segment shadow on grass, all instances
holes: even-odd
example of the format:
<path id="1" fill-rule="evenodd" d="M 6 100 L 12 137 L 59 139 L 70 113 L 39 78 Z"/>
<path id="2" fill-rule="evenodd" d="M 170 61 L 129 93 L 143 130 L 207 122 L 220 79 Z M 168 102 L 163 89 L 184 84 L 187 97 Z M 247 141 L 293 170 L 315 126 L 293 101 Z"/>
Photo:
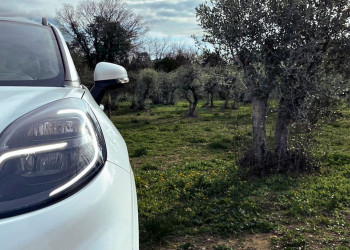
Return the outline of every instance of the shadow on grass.
<path id="1" fill-rule="evenodd" d="M 166 173 L 161 173 L 164 177 L 163 182 L 154 182 L 152 187 L 148 186 L 148 191 L 160 200 L 164 199 L 168 204 L 172 204 L 171 209 L 164 213 L 154 214 L 152 216 L 142 215 L 140 219 L 142 227 L 141 236 L 145 245 L 163 244 L 167 236 L 179 234 L 194 233 L 192 229 L 196 228 L 196 233 L 204 233 L 217 234 L 223 236 L 230 236 L 244 232 L 255 233 L 259 232 L 264 233 L 269 232 L 276 227 L 276 222 L 272 214 L 273 210 L 280 209 L 273 205 L 281 194 L 289 191 L 299 183 L 296 178 L 284 176 L 271 176 L 260 179 L 252 179 L 231 161 L 215 160 L 209 161 L 189 162 L 167 171 Z M 158 196 L 153 193 L 162 189 L 162 197 Z M 152 179 L 157 181 L 158 172 L 154 172 Z"/>

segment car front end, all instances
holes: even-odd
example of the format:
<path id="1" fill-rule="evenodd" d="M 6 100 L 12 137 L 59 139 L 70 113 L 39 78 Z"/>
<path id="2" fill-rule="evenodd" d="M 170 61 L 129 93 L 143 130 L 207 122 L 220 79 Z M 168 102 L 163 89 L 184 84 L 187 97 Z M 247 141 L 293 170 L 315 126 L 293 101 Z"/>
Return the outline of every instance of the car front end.
<path id="1" fill-rule="evenodd" d="M 0 52 L 2 60 L 0 64 L 0 249 L 138 249 L 138 219 L 135 183 L 128 156 L 126 144 L 117 129 L 102 111 L 96 100 L 85 87 L 81 86 L 73 62 L 61 33 L 54 26 L 46 24 L 42 25 L 9 20 L 0 20 L 0 39 Z M 21 41 L 25 36 L 29 40 L 25 42 Z M 40 37 L 37 32 L 43 32 Z"/>

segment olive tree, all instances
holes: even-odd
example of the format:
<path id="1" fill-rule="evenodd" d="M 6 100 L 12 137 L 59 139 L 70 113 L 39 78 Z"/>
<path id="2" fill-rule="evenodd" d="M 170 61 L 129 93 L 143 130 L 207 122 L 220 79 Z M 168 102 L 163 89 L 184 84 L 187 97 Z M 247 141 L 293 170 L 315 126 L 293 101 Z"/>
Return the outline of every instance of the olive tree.
<path id="1" fill-rule="evenodd" d="M 348 1 L 339 0 L 333 1 L 282 1 L 271 5 L 272 12 L 280 18 L 271 20 L 278 25 L 279 33 L 278 32 L 279 45 L 278 49 L 275 53 L 279 62 L 279 84 L 278 88 L 281 94 L 277 119 L 276 123 L 274 152 L 277 159 L 277 164 L 278 169 L 283 171 L 289 165 L 286 161 L 296 152 L 291 152 L 288 145 L 289 127 L 293 122 L 303 120 L 315 120 L 315 114 L 322 114 L 324 110 L 332 105 L 330 101 L 335 94 L 334 84 L 339 85 L 339 80 L 333 84 L 329 80 L 329 76 L 336 77 L 332 72 L 324 72 L 325 62 L 329 57 L 333 50 L 334 46 L 344 50 L 343 41 L 347 40 L 348 31 L 347 24 L 349 16 L 347 9 L 348 7 Z M 308 110 L 313 110 L 311 114 Z M 316 100 L 325 100 L 320 102 Z"/>
<path id="2" fill-rule="evenodd" d="M 146 102 L 149 97 L 155 96 L 159 95 L 160 90 L 159 85 L 158 76 L 158 72 L 152 69 L 145 69 L 140 71 L 137 77 L 137 84 L 135 90 L 134 98 L 132 106 L 132 108 L 136 108 L 140 110 L 143 110 L 147 108 Z"/>
<path id="3" fill-rule="evenodd" d="M 180 88 L 183 96 L 189 103 L 189 109 L 187 115 L 189 117 L 195 117 L 197 116 L 195 112 L 199 99 L 203 91 L 203 74 L 201 74 L 201 67 L 195 63 L 191 65 L 187 65 L 180 67 L 177 71 L 177 80 L 180 84 Z"/>
<path id="4" fill-rule="evenodd" d="M 210 108 L 214 108 L 214 98 L 217 91 L 219 85 L 220 77 L 217 71 L 214 67 L 207 67 L 203 68 L 203 70 L 205 73 L 203 78 L 202 76 L 202 80 L 204 83 L 204 90 L 208 97 L 208 102 L 204 105 L 208 105 L 210 102 Z"/>
<path id="5" fill-rule="evenodd" d="M 164 104 L 169 105 L 174 105 L 175 103 L 176 93 L 179 88 L 180 84 L 178 80 L 177 73 L 175 72 L 168 72 L 170 73 L 163 72 L 159 72 L 159 80 L 160 88 L 161 88 L 164 100 Z"/>
<path id="6" fill-rule="evenodd" d="M 238 102 L 236 98 L 237 93 L 235 93 L 238 88 L 237 84 L 238 80 L 238 72 L 229 70 L 230 69 L 225 68 L 220 71 L 221 78 L 219 83 L 220 91 L 222 91 L 224 96 L 224 100 L 225 100 L 223 108 L 225 109 L 229 109 L 229 101 L 232 97 L 233 101 L 232 108 L 237 109 L 238 107 Z"/>
<path id="7" fill-rule="evenodd" d="M 212 44 L 220 49 L 224 58 L 238 65 L 243 72 L 243 78 L 251 93 L 251 99 L 253 107 L 253 149 L 255 165 L 258 167 L 262 166 L 266 160 L 268 152 L 268 147 L 266 137 L 266 126 L 267 102 L 270 94 L 275 85 L 276 77 L 276 70 L 278 62 L 274 56 L 275 47 L 273 38 L 276 36 L 277 31 L 273 25 L 269 22 L 271 12 L 267 1 L 212 0 L 208 3 L 201 4 L 197 9 L 197 16 L 201 25 L 205 32 L 203 40 Z"/>
<path id="8" fill-rule="evenodd" d="M 308 99 L 306 93 L 311 93 L 320 78 L 315 78 L 317 72 L 334 40 L 342 40 L 347 35 L 346 26 L 349 12 L 348 11 L 348 0 L 300 0 L 296 1 L 256 0 L 249 1 L 241 0 L 212 0 L 202 4 L 196 9 L 198 19 L 205 32 L 204 41 L 213 44 L 231 64 L 237 66 L 242 72 L 242 78 L 250 93 L 253 110 L 252 114 L 253 134 L 253 158 L 252 165 L 254 169 L 265 169 L 270 154 L 266 138 L 266 120 L 269 95 L 275 88 L 279 88 L 281 93 L 280 107 L 276 125 L 275 144 L 275 152 L 280 156 L 281 162 L 288 154 L 282 153 L 288 151 L 288 127 L 298 111 L 296 104 Z"/>

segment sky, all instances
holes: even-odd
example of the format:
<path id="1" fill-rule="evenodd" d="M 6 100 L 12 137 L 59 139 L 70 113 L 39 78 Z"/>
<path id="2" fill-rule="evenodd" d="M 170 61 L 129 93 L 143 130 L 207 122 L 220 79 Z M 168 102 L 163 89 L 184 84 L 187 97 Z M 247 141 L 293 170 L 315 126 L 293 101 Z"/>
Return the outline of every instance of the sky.
<path id="1" fill-rule="evenodd" d="M 195 8 L 204 0 L 124 0 L 134 11 L 134 12 L 143 16 L 150 30 L 148 36 L 153 37 L 171 37 L 173 40 L 189 44 L 194 44 L 191 35 L 200 36 L 202 33 L 200 28 L 197 23 L 195 13 Z M 55 17 L 56 9 L 60 8 L 65 3 L 76 4 L 81 0 L 12 0 L 10 1 L 0 0 L 0 17 L 24 17 L 32 19 L 41 19 L 42 15 L 52 19 Z"/>

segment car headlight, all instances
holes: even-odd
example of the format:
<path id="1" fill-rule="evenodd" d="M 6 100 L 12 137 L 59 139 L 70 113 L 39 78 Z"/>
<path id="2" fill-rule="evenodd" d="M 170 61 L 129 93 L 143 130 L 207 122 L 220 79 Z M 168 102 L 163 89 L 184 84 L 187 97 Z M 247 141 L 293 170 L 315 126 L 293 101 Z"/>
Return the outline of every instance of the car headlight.
<path id="1" fill-rule="evenodd" d="M 101 129 L 93 113 L 85 101 L 75 98 L 67 98 L 43 106 L 21 117 L 8 126 L 0 135 L 0 218 L 11 216 L 41 208 L 65 198 L 80 189 L 96 175 L 103 166 L 106 159 L 106 148 Z"/>

